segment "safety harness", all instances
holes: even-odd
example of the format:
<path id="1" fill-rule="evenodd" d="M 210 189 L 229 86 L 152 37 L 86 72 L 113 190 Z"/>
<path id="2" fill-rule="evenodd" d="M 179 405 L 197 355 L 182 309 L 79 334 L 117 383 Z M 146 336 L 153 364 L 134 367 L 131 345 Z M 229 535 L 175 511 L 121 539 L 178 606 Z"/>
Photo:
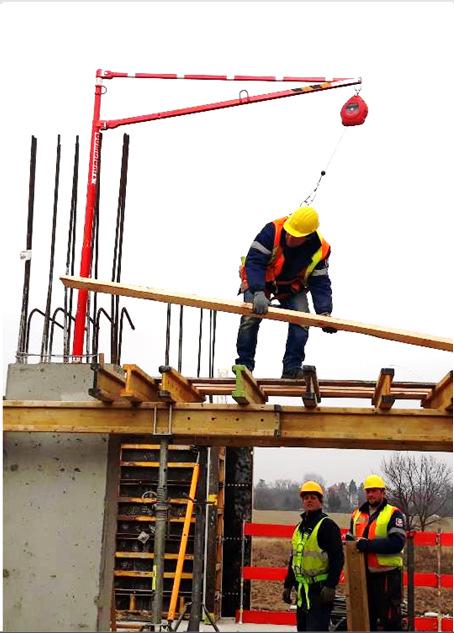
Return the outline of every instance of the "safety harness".
<path id="1" fill-rule="evenodd" d="M 322 550 L 318 544 L 318 532 L 322 522 L 328 517 L 322 517 L 311 532 L 307 531 L 301 532 L 300 528 L 301 522 L 296 528 L 292 537 L 292 568 L 298 585 L 297 592 L 297 606 L 301 607 L 303 602 L 302 593 L 304 587 L 305 598 L 307 609 L 310 610 L 309 586 L 317 582 L 322 582 L 328 578 L 328 573 L 329 563 L 327 553 Z"/>

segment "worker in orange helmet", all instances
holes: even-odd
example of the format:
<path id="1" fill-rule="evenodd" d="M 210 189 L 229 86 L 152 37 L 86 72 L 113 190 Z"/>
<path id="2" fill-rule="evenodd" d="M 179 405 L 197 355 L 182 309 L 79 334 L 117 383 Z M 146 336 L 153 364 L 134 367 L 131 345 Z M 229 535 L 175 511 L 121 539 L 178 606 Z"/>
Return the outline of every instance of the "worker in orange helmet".
<path id="1" fill-rule="evenodd" d="M 330 247 L 318 230 L 320 217 L 314 208 L 307 206 L 299 208 L 290 215 L 268 223 L 255 238 L 240 269 L 241 285 L 240 292 L 244 292 L 244 301 L 252 304 L 254 314 L 259 315 L 266 314 L 272 298 L 276 298 L 282 308 L 305 312 L 309 312 L 308 293 L 310 291 L 316 314 L 330 316 L 332 311 L 332 297 L 331 284 L 328 272 L 328 259 L 331 251 Z M 282 378 L 294 379 L 303 378 L 302 364 L 305 357 L 305 347 L 308 337 L 308 328 L 290 322 L 288 329 L 288 336 L 283 362 Z M 239 365 L 245 365 L 250 371 L 254 371 L 257 340 L 261 319 L 250 315 L 242 316 L 237 339 L 237 349 L 238 357 L 235 362 Z M 329 333 L 337 332 L 334 327 L 326 327 L 322 330 Z"/>
<path id="2" fill-rule="evenodd" d="M 292 551 L 288 566 L 282 598 L 285 603 L 292 604 L 292 589 L 296 589 L 297 614 L 297 631 L 329 631 L 330 615 L 334 605 L 335 588 L 339 581 L 344 562 L 343 548 L 340 529 L 337 524 L 322 511 L 323 499 L 323 490 L 319 483 L 307 480 L 300 488 L 300 495 L 304 511 L 301 515 L 301 522 L 296 526 L 292 538 Z"/>
<path id="3" fill-rule="evenodd" d="M 402 581 L 403 551 L 406 536 L 405 527 L 405 516 L 398 508 L 388 503 L 385 493 L 385 481 L 378 475 L 372 474 L 366 477 L 363 486 L 367 501 L 353 512 L 350 524 L 350 530 L 346 538 L 356 540 L 356 546 L 359 551 L 365 553 L 367 566 L 366 574 L 370 625 L 370 630 L 402 631 L 401 601 L 402 597 Z"/>

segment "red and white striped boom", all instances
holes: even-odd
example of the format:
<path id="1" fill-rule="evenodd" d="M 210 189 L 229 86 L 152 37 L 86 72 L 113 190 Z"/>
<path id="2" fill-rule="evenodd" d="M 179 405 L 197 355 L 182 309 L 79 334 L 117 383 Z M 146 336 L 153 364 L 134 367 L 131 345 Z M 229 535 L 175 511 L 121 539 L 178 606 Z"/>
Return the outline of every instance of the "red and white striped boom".
<path id="1" fill-rule="evenodd" d="M 361 78 L 336 78 L 314 77 L 234 75 L 178 74 L 144 73 L 127 73 L 97 69 L 95 94 L 88 176 L 84 230 L 81 254 L 80 277 L 90 277 L 94 212 L 98 177 L 100 131 L 126 125 L 210 111 L 315 92 L 361 84 Z M 230 81 L 287 82 L 307 83 L 311 85 L 265 94 L 252 96 L 248 95 L 231 100 L 189 107 L 168 111 L 113 120 L 100 120 L 103 80 L 115 78 L 160 79 L 210 80 Z M 83 353 L 85 327 L 87 315 L 88 290 L 79 289 L 74 331 L 73 355 L 81 357 Z"/>

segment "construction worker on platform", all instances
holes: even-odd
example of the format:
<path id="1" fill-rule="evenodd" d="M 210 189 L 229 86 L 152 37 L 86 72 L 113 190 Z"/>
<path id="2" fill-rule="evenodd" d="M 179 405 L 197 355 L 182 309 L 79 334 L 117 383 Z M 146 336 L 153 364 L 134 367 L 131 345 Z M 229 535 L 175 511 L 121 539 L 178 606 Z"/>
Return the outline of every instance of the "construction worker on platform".
<path id="1" fill-rule="evenodd" d="M 300 486 L 300 494 L 304 511 L 301 515 L 301 522 L 296 526 L 292 538 L 292 553 L 290 558 L 282 596 L 284 602 L 292 604 L 291 592 L 295 587 L 297 598 L 297 631 L 328 631 L 335 597 L 335 588 L 339 581 L 344 562 L 343 548 L 340 529 L 337 524 L 322 511 L 323 497 L 323 489 L 317 482 L 307 481 Z"/>
<path id="2" fill-rule="evenodd" d="M 307 206 L 299 208 L 290 215 L 268 223 L 255 238 L 240 269 L 241 285 L 240 292 L 244 292 L 244 301 L 253 304 L 253 312 L 258 315 L 266 314 L 272 298 L 276 298 L 282 308 L 305 312 L 310 312 L 307 294 L 311 293 L 315 313 L 330 317 L 332 310 L 332 297 L 331 284 L 328 272 L 328 260 L 330 253 L 330 246 L 324 239 L 318 230 L 319 218 L 315 209 Z M 282 378 L 303 378 L 302 364 L 305 357 L 305 347 L 308 337 L 308 328 L 289 323 L 287 340 L 283 363 Z M 254 371 L 257 340 L 261 319 L 253 316 L 242 316 L 237 339 L 237 355 L 236 364 L 246 366 L 250 371 Z M 333 333 L 338 330 L 326 326 L 323 331 Z"/>
<path id="3" fill-rule="evenodd" d="M 365 553 L 367 566 L 366 572 L 370 625 L 370 631 L 402 631 L 401 605 L 402 591 L 403 550 L 406 536 L 404 515 L 398 508 L 389 504 L 385 495 L 385 483 L 380 476 L 373 474 L 366 477 L 363 485 L 367 501 L 353 512 L 347 539 L 355 538 L 357 550 Z"/>

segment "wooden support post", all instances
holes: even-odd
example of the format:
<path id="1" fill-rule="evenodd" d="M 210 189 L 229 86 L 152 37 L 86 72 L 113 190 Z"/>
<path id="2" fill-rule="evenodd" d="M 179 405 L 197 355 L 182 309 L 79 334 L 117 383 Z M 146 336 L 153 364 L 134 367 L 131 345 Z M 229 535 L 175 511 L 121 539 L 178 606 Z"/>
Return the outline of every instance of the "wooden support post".
<path id="1" fill-rule="evenodd" d="M 121 369 L 117 370 L 105 367 L 102 356 L 99 363 L 92 363 L 91 368 L 93 369 L 94 373 L 93 387 L 89 389 L 89 395 L 101 401 L 111 403 L 120 398 L 120 394 L 125 387 L 125 378 Z"/>
<path id="2" fill-rule="evenodd" d="M 159 401 L 159 381 L 151 377 L 135 364 L 126 364 L 122 367 L 125 372 L 125 387 L 120 393 L 120 397 L 130 401 L 133 404 L 138 404 L 142 402 L 155 402 Z"/>
<path id="3" fill-rule="evenodd" d="M 358 552 L 355 541 L 347 541 L 345 544 L 345 565 L 344 569 L 346 584 L 347 616 L 347 621 L 348 631 L 362 631 L 366 632 L 370 631 L 366 574 L 365 558 L 363 553 Z"/>
<path id="4" fill-rule="evenodd" d="M 160 366 L 159 371 L 163 374 L 162 376 L 161 389 L 158 396 L 163 400 L 169 401 L 174 403 L 185 402 L 203 402 L 206 398 L 197 389 L 193 387 L 189 381 L 173 368 L 169 366 Z"/>
<path id="5" fill-rule="evenodd" d="M 394 375 L 394 369 L 390 368 L 382 368 L 378 379 L 372 400 L 372 404 L 376 407 L 382 410 L 390 410 L 395 401 L 395 397 L 391 395 L 391 386 Z"/>
<path id="6" fill-rule="evenodd" d="M 321 401 L 320 390 L 315 366 L 308 365 L 304 365 L 303 368 L 304 379 L 306 384 L 306 393 L 302 395 L 303 402 L 305 407 L 310 408 L 315 408 L 320 401 Z"/>
<path id="7" fill-rule="evenodd" d="M 232 370 L 235 374 L 236 379 L 235 388 L 232 394 L 232 398 L 239 404 L 263 404 L 267 402 L 268 398 L 261 387 L 259 387 L 252 374 L 246 366 L 242 365 L 233 365 Z"/>
<path id="8" fill-rule="evenodd" d="M 448 411 L 452 411 L 453 405 L 453 371 L 451 370 L 432 390 L 421 402 L 421 406 L 424 408 L 438 409 Z"/>

